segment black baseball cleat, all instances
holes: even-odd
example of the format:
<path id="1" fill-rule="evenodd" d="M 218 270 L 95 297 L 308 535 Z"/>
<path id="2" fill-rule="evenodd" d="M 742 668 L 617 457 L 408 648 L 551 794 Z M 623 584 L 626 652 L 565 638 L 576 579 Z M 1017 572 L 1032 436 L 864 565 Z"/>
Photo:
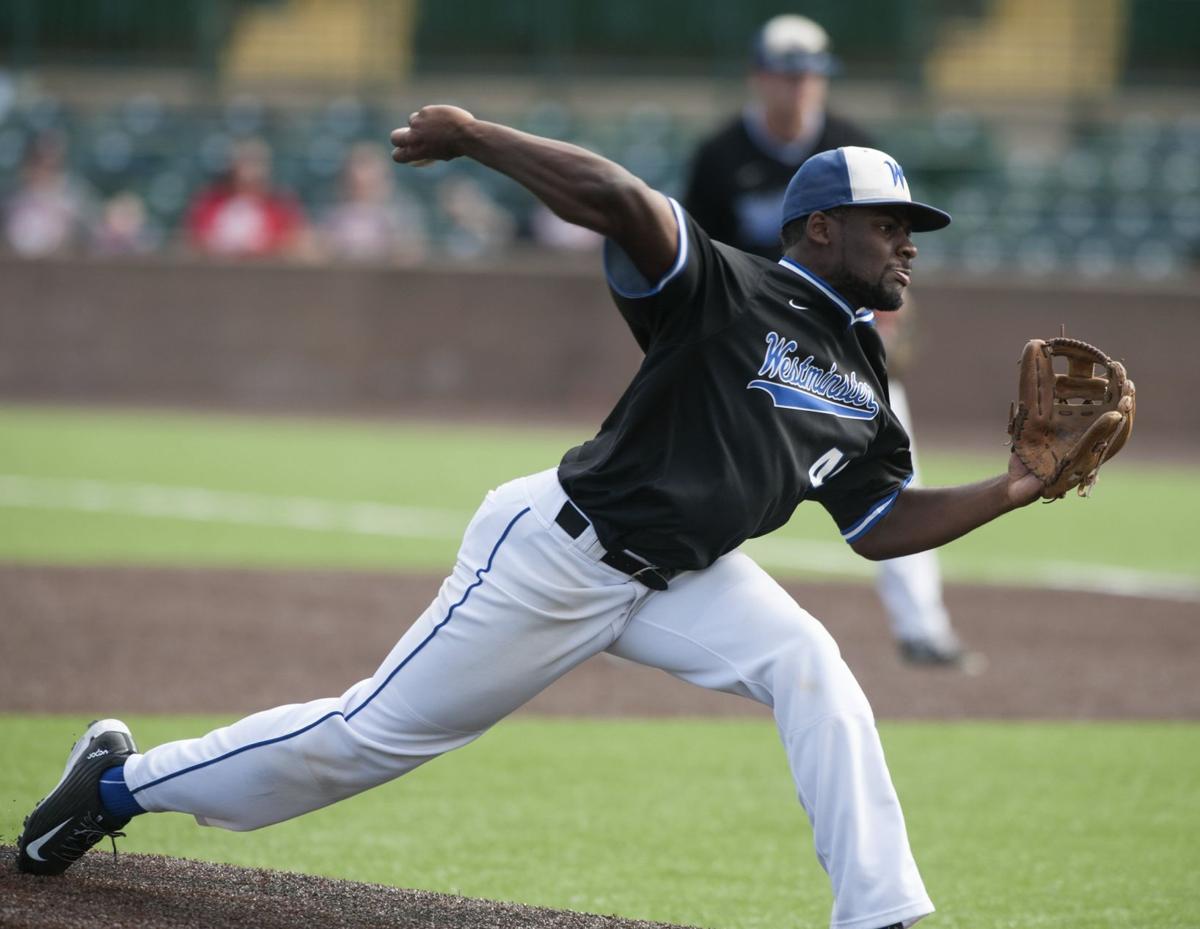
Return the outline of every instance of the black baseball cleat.
<path id="1" fill-rule="evenodd" d="M 939 641 L 924 639 L 916 640 L 899 640 L 898 646 L 901 657 L 906 664 L 917 667 L 956 669 L 970 676 L 977 676 L 986 670 L 987 660 L 983 654 L 968 650 L 955 640 Z"/>
<path id="2" fill-rule="evenodd" d="M 101 805 L 99 785 L 103 772 L 124 762 L 136 749 L 131 733 L 123 722 L 113 719 L 94 721 L 75 744 L 69 756 L 61 780 L 25 819 L 23 832 L 18 840 L 18 868 L 26 872 L 44 875 L 59 875 L 103 838 L 124 835 L 120 831 L 130 819 L 111 816 Z"/>

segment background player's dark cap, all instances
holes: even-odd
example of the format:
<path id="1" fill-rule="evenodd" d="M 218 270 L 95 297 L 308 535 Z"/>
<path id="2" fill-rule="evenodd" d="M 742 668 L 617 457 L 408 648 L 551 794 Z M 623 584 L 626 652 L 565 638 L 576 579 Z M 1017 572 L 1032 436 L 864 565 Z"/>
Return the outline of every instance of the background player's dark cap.
<path id="1" fill-rule="evenodd" d="M 840 71 L 840 62 L 829 50 L 829 38 L 825 30 L 813 20 L 800 15 L 784 14 L 773 18 L 763 25 L 757 34 L 753 46 L 753 60 L 756 68 L 767 72 L 792 74 L 807 73 L 830 75 Z"/>
<path id="2" fill-rule="evenodd" d="M 794 220 L 812 213 L 842 206 L 867 205 L 901 205 L 910 217 L 914 233 L 945 228 L 951 221 L 950 215 L 942 210 L 912 200 L 907 180 L 898 162 L 886 153 L 872 148 L 847 146 L 813 155 L 801 165 L 788 185 L 783 202 L 781 228 Z"/>

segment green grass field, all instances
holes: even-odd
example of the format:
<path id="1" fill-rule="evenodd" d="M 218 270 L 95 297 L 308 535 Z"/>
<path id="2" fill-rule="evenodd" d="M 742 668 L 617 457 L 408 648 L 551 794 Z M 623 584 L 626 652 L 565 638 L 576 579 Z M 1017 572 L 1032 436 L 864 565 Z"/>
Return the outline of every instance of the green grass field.
<path id="1" fill-rule="evenodd" d="M 0 559 L 29 562 L 201 564 L 445 570 L 451 564 L 461 530 L 485 491 L 509 478 L 555 465 L 564 450 L 587 436 L 587 431 L 507 426 L 402 424 L 227 418 L 189 414 L 128 414 L 0 408 Z M 1069 584 L 1077 581 L 1200 591 L 1200 547 L 1182 543 L 1200 519 L 1200 495 L 1180 491 L 1200 484 L 1200 470 L 1120 461 L 1106 468 L 1093 498 L 1028 507 L 942 549 L 943 568 L 950 579 Z M 821 507 L 804 505 L 786 528 L 747 547 L 756 558 L 780 575 L 868 576 L 873 568 L 850 551 Z M 951 483 L 988 477 L 1004 465 L 1005 451 L 998 441 L 995 456 L 949 455 L 931 449 L 922 461 L 927 484 Z"/>
<path id="2" fill-rule="evenodd" d="M 772 725 L 761 721 L 556 721 L 523 719 L 503 723 L 482 740 L 397 782 L 294 821 L 246 835 L 199 828 L 181 814 L 134 820 L 121 847 L 557 907 L 731 929 L 795 929 L 827 925 L 830 897 Z M 1171 929 L 1196 926 L 1200 884 L 1195 838 L 1200 822 L 1195 773 L 1200 767 L 1200 738 L 1194 726 L 1095 724 L 888 724 L 881 729 L 922 872 L 940 913 L 926 925 L 957 929 L 1016 927 Z M 0 718 L 0 739 L 24 749 L 10 755 L 0 778 L 7 801 L 0 813 L 0 834 L 10 838 L 19 827 L 18 812 L 33 803 L 84 720 Z M 198 733 L 226 720 L 135 718 L 129 721 L 145 744 Z"/>
<path id="3" fill-rule="evenodd" d="M 150 817 L 134 822 L 124 848 L 293 870 L 587 911 L 734 929 L 786 929 L 827 925 L 830 899 L 774 730 L 762 721 L 571 721 L 524 718 L 503 723 L 481 741 L 396 783 L 296 821 L 247 835 L 199 829 L 183 816 Z M 510 477 L 550 466 L 585 432 L 566 429 L 365 423 L 0 408 L 0 561 L 31 563 L 184 564 L 444 570 L 451 562 L 459 534 L 484 490 Z M 941 912 L 924 926 L 981 929 L 1028 927 L 1162 929 L 1200 926 L 1200 789 L 1200 728 L 1193 724 L 889 723 L 881 728 L 922 871 Z M 1200 549 L 1186 541 L 1200 517 L 1197 471 L 1121 460 L 1106 468 L 1094 499 L 1028 507 L 943 550 L 944 571 L 956 580 L 1085 582 L 1198 596 Z M 0 716 L 3 744 L 20 747 L 0 770 L 0 836 L 11 842 L 24 813 L 54 779 L 71 740 L 88 719 Z M 819 507 L 809 507 L 780 532 L 750 550 L 777 573 L 865 578 L 871 567 L 853 557 Z M 999 442 L 993 458 L 928 452 L 923 462 L 928 484 L 985 478 L 1004 464 Z M 206 731 L 224 719 L 131 718 L 143 746 Z"/>

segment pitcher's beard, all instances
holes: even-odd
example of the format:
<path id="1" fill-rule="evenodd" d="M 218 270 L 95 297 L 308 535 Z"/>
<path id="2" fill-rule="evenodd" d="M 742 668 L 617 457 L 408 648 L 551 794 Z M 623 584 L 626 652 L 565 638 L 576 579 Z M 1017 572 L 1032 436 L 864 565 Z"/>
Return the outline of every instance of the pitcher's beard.
<path id="1" fill-rule="evenodd" d="M 829 282 L 854 308 L 864 308 L 883 311 L 891 311 L 899 309 L 903 305 L 904 288 L 897 283 L 889 285 L 884 283 L 886 272 L 878 281 L 872 282 L 848 273 L 840 279 L 830 277 Z"/>

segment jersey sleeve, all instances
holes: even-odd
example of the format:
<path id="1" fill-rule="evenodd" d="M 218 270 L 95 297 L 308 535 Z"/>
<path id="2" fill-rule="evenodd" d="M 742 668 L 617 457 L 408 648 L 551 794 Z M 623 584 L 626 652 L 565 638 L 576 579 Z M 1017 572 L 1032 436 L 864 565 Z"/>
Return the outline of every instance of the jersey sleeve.
<path id="1" fill-rule="evenodd" d="M 644 352 L 654 341 L 684 341 L 691 338 L 700 338 L 719 330 L 732 321 L 746 301 L 741 298 L 747 289 L 750 270 L 739 253 L 714 244 L 706 233 L 674 199 L 668 198 L 677 221 L 678 239 L 675 261 L 659 281 L 648 281 L 638 270 L 624 250 L 612 240 L 606 240 L 604 250 L 605 273 L 612 297 Z"/>
<path id="2" fill-rule="evenodd" d="M 833 517 L 846 543 L 852 543 L 870 531 L 890 510 L 900 493 L 912 481 L 913 473 L 911 455 L 907 447 L 895 448 L 887 457 L 858 459 L 830 480 L 817 499 Z"/>

